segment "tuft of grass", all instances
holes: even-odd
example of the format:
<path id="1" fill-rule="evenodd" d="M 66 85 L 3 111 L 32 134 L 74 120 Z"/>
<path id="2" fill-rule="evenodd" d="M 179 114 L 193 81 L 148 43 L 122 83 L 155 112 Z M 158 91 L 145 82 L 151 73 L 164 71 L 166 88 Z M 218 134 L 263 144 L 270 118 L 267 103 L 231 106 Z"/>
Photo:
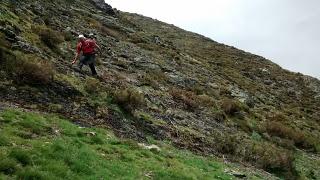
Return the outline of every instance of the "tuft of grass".
<path id="1" fill-rule="evenodd" d="M 45 26 L 34 26 L 33 25 L 32 30 L 38 34 L 42 42 L 48 47 L 53 50 L 56 51 L 58 50 L 58 45 L 64 41 L 64 35 L 61 33 Z"/>
<path id="2" fill-rule="evenodd" d="M 55 75 L 55 79 L 56 79 L 63 82 L 64 83 L 68 84 L 67 85 L 72 87 L 83 94 L 83 95 L 87 95 L 87 93 L 84 88 L 83 82 L 75 76 L 73 75 L 57 74 Z"/>
<path id="3" fill-rule="evenodd" d="M 193 92 L 175 88 L 172 88 L 169 92 L 170 94 L 176 102 L 179 102 L 183 104 L 186 109 L 191 111 L 194 110 L 199 109 L 202 107 L 211 107 L 215 106 L 215 104 L 214 100 L 210 97 L 206 95 L 197 95 Z"/>
<path id="4" fill-rule="evenodd" d="M 168 76 L 160 70 L 149 70 L 142 76 L 141 76 L 140 80 L 142 83 L 142 84 L 151 86 L 152 87 L 155 89 L 159 89 L 159 88 L 161 84 L 165 84 L 168 80 Z"/>
<path id="5" fill-rule="evenodd" d="M 0 162 L 0 172 L 1 172 L 7 175 L 12 174 L 16 172 L 18 168 L 18 165 L 16 161 L 12 159 L 8 158 L 3 158 L 5 159 L 1 159 Z"/>
<path id="6" fill-rule="evenodd" d="M 8 146 L 10 143 L 9 139 L 3 135 L 1 133 L 0 135 L 0 147 L 3 146 Z"/>
<path id="7" fill-rule="evenodd" d="M 23 165 L 25 166 L 30 164 L 31 162 L 31 158 L 29 152 L 21 149 L 13 149 L 9 155 L 9 157 L 10 157 L 17 160 L 19 162 Z"/>
<path id="8" fill-rule="evenodd" d="M 49 175 L 34 168 L 27 168 L 25 169 L 24 169 L 19 172 L 18 171 L 17 177 L 18 179 L 33 180 L 42 180 L 49 179 L 53 178 L 49 176 Z"/>
<path id="9" fill-rule="evenodd" d="M 281 177 L 288 177 L 292 178 L 295 177 L 294 162 L 294 154 L 290 151 L 280 148 L 272 144 L 265 142 L 256 142 L 246 149 L 246 154 L 245 152 L 244 156 L 247 162 L 252 162 L 258 167 L 264 169 L 269 172 L 272 173 L 276 174 Z"/>
<path id="10" fill-rule="evenodd" d="M 41 118 L 38 116 L 31 114 L 26 114 L 18 117 L 23 119 L 15 124 L 20 126 L 29 132 L 39 135 L 48 133 L 50 130 L 50 128 L 46 122 L 45 119 Z"/>
<path id="11" fill-rule="evenodd" d="M 115 92 L 113 101 L 125 110 L 131 113 L 133 113 L 134 110 L 139 108 L 143 106 L 145 104 L 144 95 L 138 91 L 132 88 L 126 88 L 128 89 L 117 91 L 119 92 Z"/>
<path id="12" fill-rule="evenodd" d="M 22 52 L 16 51 L 9 55 L 7 57 L 2 63 L 1 61 L 2 67 L 3 69 L 14 78 L 14 80 L 18 83 L 34 85 L 46 85 L 52 82 L 53 81 L 53 77 L 55 73 L 54 69 L 51 63 L 36 56 L 31 54 L 23 54 Z"/>
<path id="13" fill-rule="evenodd" d="M 221 104 L 221 107 L 226 114 L 232 116 L 234 116 L 242 110 L 241 106 L 240 106 L 239 102 L 238 102 L 234 100 L 228 99 L 224 99 Z"/>
<path id="14" fill-rule="evenodd" d="M 271 121 L 266 124 L 266 132 L 272 136 L 276 136 L 282 138 L 288 139 L 293 141 L 295 146 L 299 148 L 307 149 L 316 152 L 318 151 L 317 146 L 317 144 L 319 144 L 318 140 L 317 140 L 313 137 L 307 134 L 303 131 L 302 130 L 294 129 L 289 126 L 277 121 Z"/>
<path id="15" fill-rule="evenodd" d="M 50 112 L 61 112 L 59 111 L 63 110 L 63 106 L 59 104 L 49 104 L 48 109 Z"/>
<path id="16" fill-rule="evenodd" d="M 84 84 L 84 87 L 85 91 L 89 94 L 93 94 L 99 92 L 101 87 L 100 88 L 100 84 L 99 80 L 98 80 L 94 78 L 87 78 Z"/>
<path id="17" fill-rule="evenodd" d="M 70 31 L 67 31 L 63 32 L 63 33 L 65 41 L 69 41 L 69 42 L 74 40 L 75 38 Z"/>
<path id="18" fill-rule="evenodd" d="M 113 37 L 118 39 L 122 37 L 123 36 L 121 31 L 118 30 L 118 28 L 104 25 L 102 24 L 98 21 L 94 19 L 86 17 L 86 22 L 88 22 L 88 25 L 93 28 L 105 35 Z"/>
<path id="19" fill-rule="evenodd" d="M 239 141 L 236 136 L 225 135 L 223 136 L 218 136 L 215 138 L 216 146 L 217 151 L 221 153 L 226 154 L 234 155 L 236 152 L 239 142 Z"/>
<path id="20" fill-rule="evenodd" d="M 153 117 L 149 114 L 145 112 L 141 112 L 139 111 L 135 113 L 134 116 L 137 119 L 143 122 L 140 123 L 145 123 L 145 122 L 156 125 L 162 126 L 166 124 L 166 122 L 160 119 L 157 119 Z"/>
<path id="21" fill-rule="evenodd" d="M 318 179 L 320 176 L 320 159 L 316 158 L 312 158 L 308 156 L 305 152 L 301 151 L 302 152 L 296 153 L 295 158 L 294 165 L 295 163 L 295 168 L 297 172 L 298 175 L 299 173 L 299 179 Z"/>

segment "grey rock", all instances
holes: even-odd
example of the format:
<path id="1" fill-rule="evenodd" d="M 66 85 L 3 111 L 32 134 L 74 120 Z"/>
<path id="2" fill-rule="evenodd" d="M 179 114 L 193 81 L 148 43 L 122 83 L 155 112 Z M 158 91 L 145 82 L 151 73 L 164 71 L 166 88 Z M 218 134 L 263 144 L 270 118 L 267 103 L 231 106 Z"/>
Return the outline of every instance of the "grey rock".
<path id="1" fill-rule="evenodd" d="M 16 42 L 12 44 L 12 48 L 15 49 L 20 49 L 26 52 L 32 53 L 36 53 L 41 54 L 41 51 L 39 50 L 40 49 L 32 45 L 27 42 L 19 40 L 19 41 Z"/>
<path id="2" fill-rule="evenodd" d="M 248 101 L 249 101 L 249 95 L 245 92 L 236 86 L 234 86 L 230 85 L 228 88 L 231 93 L 231 97 L 232 96 L 236 98 L 241 102 L 244 103 Z"/>
<path id="3" fill-rule="evenodd" d="M 95 5 L 97 8 L 112 16 L 115 16 L 116 14 L 112 7 L 103 0 L 91 0 Z"/>
<path id="4" fill-rule="evenodd" d="M 65 30 L 65 32 L 68 32 L 72 30 L 72 28 L 71 27 L 67 27 Z"/>
<path id="5" fill-rule="evenodd" d="M 8 40 L 12 41 L 16 40 L 17 35 L 16 34 L 13 29 L 14 28 L 10 26 L 2 27 L 4 26 L 0 26 L 0 32 L 3 32 Z"/>
<path id="6" fill-rule="evenodd" d="M 269 79 L 265 80 L 262 82 L 266 85 L 272 85 L 273 83 L 273 81 Z"/>
<path id="7" fill-rule="evenodd" d="M 34 23 L 42 25 L 46 24 L 45 23 L 40 17 L 35 17 L 37 18 L 34 18 L 33 22 L 34 20 Z"/>
<path id="8" fill-rule="evenodd" d="M 315 96 L 316 99 L 320 99 L 320 83 L 318 79 L 308 76 L 304 76 L 303 79 L 304 82 L 306 86 L 310 88 L 316 95 Z"/>

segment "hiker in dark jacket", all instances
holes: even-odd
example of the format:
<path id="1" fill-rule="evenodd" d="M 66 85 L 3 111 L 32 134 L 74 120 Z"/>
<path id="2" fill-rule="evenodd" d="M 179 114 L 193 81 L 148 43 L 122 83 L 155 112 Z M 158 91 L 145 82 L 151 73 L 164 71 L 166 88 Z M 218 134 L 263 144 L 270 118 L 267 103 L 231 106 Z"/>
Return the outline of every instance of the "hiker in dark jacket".
<path id="1" fill-rule="evenodd" d="M 72 60 L 72 64 L 75 64 L 78 58 L 80 57 L 79 67 L 81 71 L 83 66 L 84 65 L 88 65 L 90 68 L 93 76 L 97 76 L 97 73 L 95 67 L 95 62 L 96 50 L 97 48 L 100 52 L 101 49 L 97 44 L 95 40 L 91 39 L 86 39 L 83 35 L 79 35 L 79 41 L 77 45 L 76 51 L 76 55 L 73 61 Z"/>

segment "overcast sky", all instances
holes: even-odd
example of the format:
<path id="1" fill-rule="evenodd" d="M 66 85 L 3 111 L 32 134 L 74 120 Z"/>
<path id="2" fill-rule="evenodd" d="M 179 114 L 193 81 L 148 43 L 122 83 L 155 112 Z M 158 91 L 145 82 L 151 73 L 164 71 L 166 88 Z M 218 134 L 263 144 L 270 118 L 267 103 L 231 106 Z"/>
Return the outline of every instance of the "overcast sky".
<path id="1" fill-rule="evenodd" d="M 242 49 L 265 57 L 287 69 L 320 78 L 320 0 L 199 0 L 195 1 L 177 0 L 106 0 L 107 3 L 120 10 L 130 12 L 137 13 L 157 19 L 180 27 L 184 29 L 202 34 L 216 41 Z"/>

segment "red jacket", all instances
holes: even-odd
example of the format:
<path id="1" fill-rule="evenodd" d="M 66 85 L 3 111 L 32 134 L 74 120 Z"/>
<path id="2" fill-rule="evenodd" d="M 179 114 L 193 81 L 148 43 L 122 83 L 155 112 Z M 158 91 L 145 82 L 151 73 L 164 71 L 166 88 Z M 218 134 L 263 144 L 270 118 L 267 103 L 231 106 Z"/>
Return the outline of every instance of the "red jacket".
<path id="1" fill-rule="evenodd" d="M 94 54 L 95 52 L 95 50 L 97 46 L 96 41 L 91 39 L 87 39 L 83 41 L 82 41 L 77 44 L 77 53 L 80 54 L 82 50 L 83 54 Z"/>

